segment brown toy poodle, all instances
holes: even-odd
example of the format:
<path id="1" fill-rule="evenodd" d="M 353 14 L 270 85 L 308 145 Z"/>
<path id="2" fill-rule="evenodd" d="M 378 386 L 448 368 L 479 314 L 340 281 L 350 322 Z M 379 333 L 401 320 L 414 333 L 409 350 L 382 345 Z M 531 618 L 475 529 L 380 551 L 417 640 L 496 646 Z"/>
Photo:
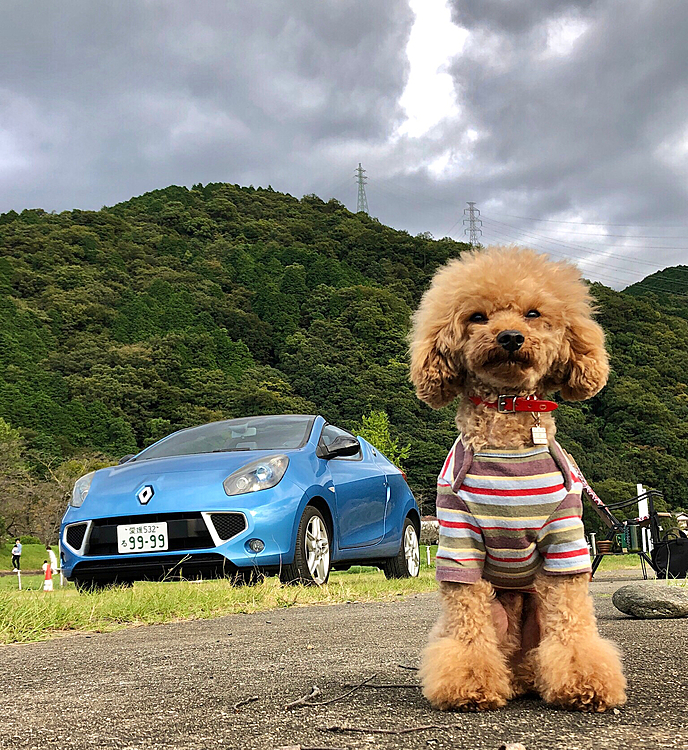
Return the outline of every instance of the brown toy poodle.
<path id="1" fill-rule="evenodd" d="M 500 707 L 515 696 L 536 691 L 549 703 L 580 710 L 601 711 L 625 703 L 625 683 L 617 646 L 599 636 L 589 591 L 590 561 L 583 533 L 580 474 L 574 462 L 555 441 L 555 424 L 551 414 L 557 405 L 543 397 L 558 390 L 566 400 L 585 400 L 595 395 L 606 383 L 609 369 L 602 330 L 592 318 L 591 296 L 574 265 L 551 261 L 535 251 L 496 247 L 464 254 L 438 270 L 415 315 L 411 339 L 411 376 L 420 399 L 437 409 L 461 397 L 456 422 L 461 434 L 448 456 L 438 480 L 438 515 L 441 530 L 436 565 L 443 611 L 423 655 L 421 674 L 425 696 L 439 709 L 475 710 Z"/>

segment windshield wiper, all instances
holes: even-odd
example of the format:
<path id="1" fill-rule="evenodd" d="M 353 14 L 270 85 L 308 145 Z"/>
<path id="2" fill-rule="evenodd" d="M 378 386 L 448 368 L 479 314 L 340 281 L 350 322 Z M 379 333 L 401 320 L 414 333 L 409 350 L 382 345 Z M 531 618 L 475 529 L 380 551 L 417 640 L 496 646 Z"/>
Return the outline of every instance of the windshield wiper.
<path id="1" fill-rule="evenodd" d="M 238 447 L 236 448 L 219 449 L 211 451 L 214 453 L 221 452 L 249 451 L 254 449 L 244 447 Z"/>

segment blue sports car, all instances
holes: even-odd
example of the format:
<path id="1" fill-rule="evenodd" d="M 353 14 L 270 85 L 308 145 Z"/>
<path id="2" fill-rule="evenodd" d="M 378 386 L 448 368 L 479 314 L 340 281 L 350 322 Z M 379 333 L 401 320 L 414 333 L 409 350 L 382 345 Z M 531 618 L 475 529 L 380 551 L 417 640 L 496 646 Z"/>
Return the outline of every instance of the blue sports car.
<path id="1" fill-rule="evenodd" d="M 60 529 L 62 570 L 81 589 L 137 580 L 230 576 L 249 580 L 258 573 L 279 574 L 284 582 L 326 583 L 331 569 L 345 569 L 356 563 L 381 567 L 388 577 L 418 576 L 420 519 L 419 509 L 402 472 L 370 443 L 326 422 L 322 416 L 280 415 L 226 420 L 175 432 L 136 455 L 124 457 L 119 465 L 92 472 L 77 480 Z"/>

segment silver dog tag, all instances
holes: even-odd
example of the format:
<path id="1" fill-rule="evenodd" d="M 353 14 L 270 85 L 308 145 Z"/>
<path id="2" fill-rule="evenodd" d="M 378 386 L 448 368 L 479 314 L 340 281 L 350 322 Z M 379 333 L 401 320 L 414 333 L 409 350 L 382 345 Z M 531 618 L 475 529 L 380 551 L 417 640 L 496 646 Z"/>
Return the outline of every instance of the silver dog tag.
<path id="1" fill-rule="evenodd" d="M 535 426 L 531 428 L 533 444 L 536 445 L 547 445 L 548 441 L 546 429 L 543 427 Z"/>

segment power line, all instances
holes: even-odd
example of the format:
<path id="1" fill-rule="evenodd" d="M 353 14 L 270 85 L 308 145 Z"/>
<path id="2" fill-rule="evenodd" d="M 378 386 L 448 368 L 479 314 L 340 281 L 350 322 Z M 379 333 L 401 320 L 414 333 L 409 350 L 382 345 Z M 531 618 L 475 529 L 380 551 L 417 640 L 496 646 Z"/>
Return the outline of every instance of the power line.
<path id="1" fill-rule="evenodd" d="M 663 235 L 642 235 L 620 234 L 613 234 L 597 232 L 581 232 L 566 229 L 567 234 L 572 234 L 593 237 L 609 237 L 631 239 L 660 239 L 673 240 L 678 239 L 683 240 L 688 239 L 686 236 L 670 236 L 670 237 Z M 688 248 L 676 248 L 666 247 L 666 249 L 688 249 Z"/>
<path id="2" fill-rule="evenodd" d="M 546 252 L 587 265 L 600 266 L 605 269 L 619 273 L 628 275 L 632 278 L 628 283 L 635 283 L 635 278 L 637 275 L 631 268 L 624 268 L 608 263 L 603 259 L 599 259 L 582 257 L 573 253 L 567 253 L 562 251 L 558 251 L 530 239 L 523 240 L 521 236 L 515 235 L 505 231 L 489 226 L 488 231 L 506 238 L 512 241 L 521 242 L 525 242 Z M 604 274 L 603 272 L 595 271 L 600 275 L 604 275 L 617 281 L 622 280 L 616 277 L 612 274 Z M 680 285 L 684 285 L 680 280 L 666 280 Z M 589 252 L 594 252 L 591 248 Z M 685 285 L 688 289 L 688 284 Z"/>
<path id="3" fill-rule="evenodd" d="M 547 248 L 536 242 L 529 241 L 529 245 L 546 253 L 572 261 L 585 262 L 591 264 L 598 265 L 601 263 L 594 261 L 586 261 L 577 256 L 572 256 Z M 650 284 L 646 284 L 644 288 L 650 291 L 662 292 L 681 297 L 688 297 L 688 294 L 682 294 L 674 289 L 670 289 Z M 488 231 L 492 234 L 496 235 L 498 241 L 502 241 L 500 237 L 507 238 L 505 239 L 518 242 L 519 238 L 512 235 L 488 226 Z M 605 280 L 609 283 L 617 283 L 623 280 L 613 275 L 600 272 L 595 270 L 595 275 Z M 684 289 L 688 287 L 680 282 L 672 279 L 663 279 L 663 281 L 678 285 L 679 288 Z M 628 286 L 633 285 L 629 283 Z"/>
<path id="4" fill-rule="evenodd" d="M 553 255 L 588 266 L 599 266 L 611 272 L 606 274 L 600 271 L 595 271 L 597 276 L 608 279 L 614 284 L 624 280 L 618 277 L 622 274 L 632 277 L 637 276 L 631 268 L 611 264 L 605 259 L 613 257 L 633 266 L 642 265 L 657 269 L 657 263 L 603 250 L 604 259 L 595 259 L 595 255 L 601 249 L 565 241 L 546 234 L 540 234 L 532 230 L 522 229 L 489 217 L 481 216 L 479 210 L 474 208 L 475 231 L 470 244 L 477 244 L 479 233 L 479 226 L 496 235 L 498 242 L 500 236 L 512 241 L 523 242 Z M 656 227 L 656 225 L 638 224 L 625 224 L 609 222 L 588 222 L 542 219 L 506 214 L 496 214 L 524 221 L 543 222 L 553 224 L 587 226 Z M 368 213 L 367 198 L 365 193 L 366 175 L 360 162 L 355 174 L 359 189 L 357 210 Z M 684 239 L 678 236 L 673 237 L 609 234 L 568 230 L 568 234 L 587 236 L 613 237 L 629 239 Z M 627 246 L 629 251 L 656 250 L 688 250 L 684 247 L 656 246 L 637 246 Z M 462 222 L 469 225 L 464 231 L 470 237 L 470 208 L 464 210 L 464 215 L 458 218 L 446 236 L 449 236 L 456 226 Z M 440 198 L 423 200 L 423 195 L 404 195 L 415 202 L 419 200 L 433 204 L 449 202 Z M 674 290 L 647 284 L 645 288 L 687 297 Z M 681 288 L 688 288 L 687 284 L 678 279 L 663 279 L 663 282 Z M 534 240 L 561 247 L 568 252 L 557 252 L 548 246 L 544 247 Z M 376 183 L 376 189 L 395 198 L 394 192 Z M 594 257 L 582 257 L 575 252 L 580 251 Z M 688 228 L 688 224 L 664 226 Z M 634 278 L 630 278 L 628 284 L 636 283 Z M 518 236 L 511 235 L 508 230 L 515 232 Z M 482 225 L 483 218 L 488 224 Z"/>
<path id="5" fill-rule="evenodd" d="M 320 195 L 322 197 L 336 197 L 335 194 L 346 187 L 350 185 L 350 178 L 348 177 L 343 180 L 339 182 L 324 190 L 316 191 L 316 195 Z"/>
<path id="6" fill-rule="evenodd" d="M 562 252 L 558 252 L 542 245 L 538 242 L 528 241 L 529 246 L 541 251 L 567 260 L 571 260 L 581 262 L 581 258 L 569 255 Z M 504 240 L 518 243 L 523 241 L 519 237 L 491 227 L 487 227 L 487 230 L 490 234 L 495 236 L 498 242 L 504 242 Z M 617 283 L 621 280 L 616 276 L 595 270 L 596 275 L 613 283 Z M 594 260 L 591 264 L 598 265 Z"/>
<path id="7" fill-rule="evenodd" d="M 612 269 L 616 272 L 617 276 L 606 274 L 598 270 L 593 269 L 597 276 L 617 282 L 626 280 L 618 277 L 619 273 L 630 277 L 627 282 L 628 284 L 637 283 L 635 275 L 631 269 L 616 266 L 603 259 L 599 260 L 583 258 L 575 254 L 558 253 L 550 248 L 539 245 L 531 239 L 527 239 L 528 244 L 536 246 L 543 251 L 587 265 L 600 266 L 606 269 Z M 675 294 L 679 293 L 676 289 L 688 289 L 688 284 L 678 279 L 662 279 L 662 282 L 674 286 L 673 290 L 665 287 L 653 286 L 654 290 Z M 518 229 L 494 220 L 485 219 L 489 224 L 496 223 L 511 229 L 521 235 L 538 237 L 538 235 Z M 589 253 L 596 253 L 595 249 L 578 246 L 572 246 L 565 243 L 544 238 L 546 242 L 558 244 L 566 249 L 579 247 Z M 656 268 L 655 264 L 648 262 L 629 258 L 608 253 L 609 257 L 618 257 L 631 263 L 641 263 Z M 515 237 L 507 232 L 501 232 L 489 226 L 490 231 L 498 233 L 514 241 L 522 241 L 520 237 Z"/>
<path id="8" fill-rule="evenodd" d="M 527 221 L 543 222 L 561 224 L 570 224 L 584 226 L 610 226 L 633 227 L 649 227 L 656 228 L 657 224 L 628 224 L 605 222 L 589 222 L 542 219 L 505 214 L 496 212 L 495 215 Z M 670 228 L 688 228 L 688 224 L 664 224 L 663 226 Z"/>
<path id="9" fill-rule="evenodd" d="M 590 263 L 610 268 L 626 273 L 634 274 L 631 269 L 614 265 L 602 259 L 599 260 L 589 259 L 574 252 L 578 249 L 582 250 L 591 255 L 600 251 L 592 248 L 586 248 L 572 245 L 559 241 L 552 240 L 527 231 L 522 230 L 491 220 L 485 219 L 489 226 L 500 224 L 492 231 L 499 231 L 502 226 L 501 232 L 507 236 L 518 241 L 523 242 L 543 241 L 552 244 L 559 245 L 569 252 L 566 257 L 571 257 L 583 263 Z M 639 260 L 638 263 L 642 263 L 655 268 L 655 264 L 648 262 Z M 509 233 L 508 228 L 517 234 L 514 235 Z M 632 263 L 632 259 L 623 258 Z"/>
<path id="10" fill-rule="evenodd" d="M 599 252 L 599 250 L 591 247 L 572 243 L 568 243 L 562 240 L 558 240 L 538 233 L 531 230 L 524 230 L 488 217 L 483 217 L 486 221 L 490 221 L 502 226 L 509 228 L 521 234 L 527 235 L 569 248 L 579 249 L 591 253 Z M 650 266 L 656 267 L 656 263 L 633 258 L 632 262 Z M 627 261 L 630 259 L 626 256 L 608 252 L 605 254 L 609 257 L 615 257 Z M 644 247 L 634 247 L 633 250 L 637 250 L 650 249 L 646 246 Z"/>
<path id="11" fill-rule="evenodd" d="M 574 253 L 577 248 L 590 255 L 600 251 L 593 248 L 560 241 L 547 236 L 538 234 L 505 224 L 494 219 L 490 219 L 482 214 L 481 218 L 489 223 L 493 222 L 516 232 L 520 235 L 524 235 L 541 238 L 544 242 L 557 244 L 570 252 L 568 253 L 557 252 L 548 247 L 539 246 L 540 250 L 565 259 L 586 264 L 615 270 L 620 274 L 628 275 L 627 286 L 636 282 L 636 276 L 631 269 L 618 267 L 604 261 L 582 258 Z M 624 255 L 605 253 L 605 257 L 614 257 L 632 264 L 641 264 L 656 269 L 656 263 L 635 259 L 631 259 Z M 607 283 L 617 283 L 625 280 L 613 275 L 595 271 L 596 275 L 607 279 Z M 684 288 L 680 281 L 672 279 L 664 279 L 666 283 Z M 377 189 L 394 198 L 394 192 L 378 185 Z M 460 216 L 446 235 L 451 235 L 452 230 L 461 222 L 466 220 Z M 674 290 L 652 286 L 653 290 L 664 291 L 668 293 L 677 294 Z M 502 233 L 501 234 L 511 241 L 523 241 L 518 237 Z M 530 240 L 526 240 L 528 244 L 535 246 L 538 244 Z M 490 231 L 496 231 L 487 226 L 483 226 Z M 644 248 L 633 247 L 634 250 L 639 250 Z M 416 196 L 417 200 L 422 196 Z M 433 203 L 432 199 L 427 201 Z"/>
<path id="12" fill-rule="evenodd" d="M 591 269 L 599 280 L 610 285 L 616 284 L 620 281 L 624 282 L 627 286 L 632 286 L 630 280 L 619 279 L 617 276 L 606 274 L 595 269 Z M 581 259 L 558 252 L 533 242 L 529 242 L 529 246 L 546 253 L 570 261 L 580 261 Z M 670 294 L 681 297 L 688 297 L 688 294 L 683 294 L 674 289 L 667 289 L 654 285 L 646 284 L 644 288 L 650 291 L 661 292 Z M 497 241 L 503 241 L 502 237 L 512 241 L 519 241 L 511 235 L 505 234 L 497 230 L 489 229 L 490 233 L 495 235 Z M 679 283 L 672 280 L 667 280 L 673 283 Z M 688 288 L 688 287 L 681 285 L 680 288 Z"/>

